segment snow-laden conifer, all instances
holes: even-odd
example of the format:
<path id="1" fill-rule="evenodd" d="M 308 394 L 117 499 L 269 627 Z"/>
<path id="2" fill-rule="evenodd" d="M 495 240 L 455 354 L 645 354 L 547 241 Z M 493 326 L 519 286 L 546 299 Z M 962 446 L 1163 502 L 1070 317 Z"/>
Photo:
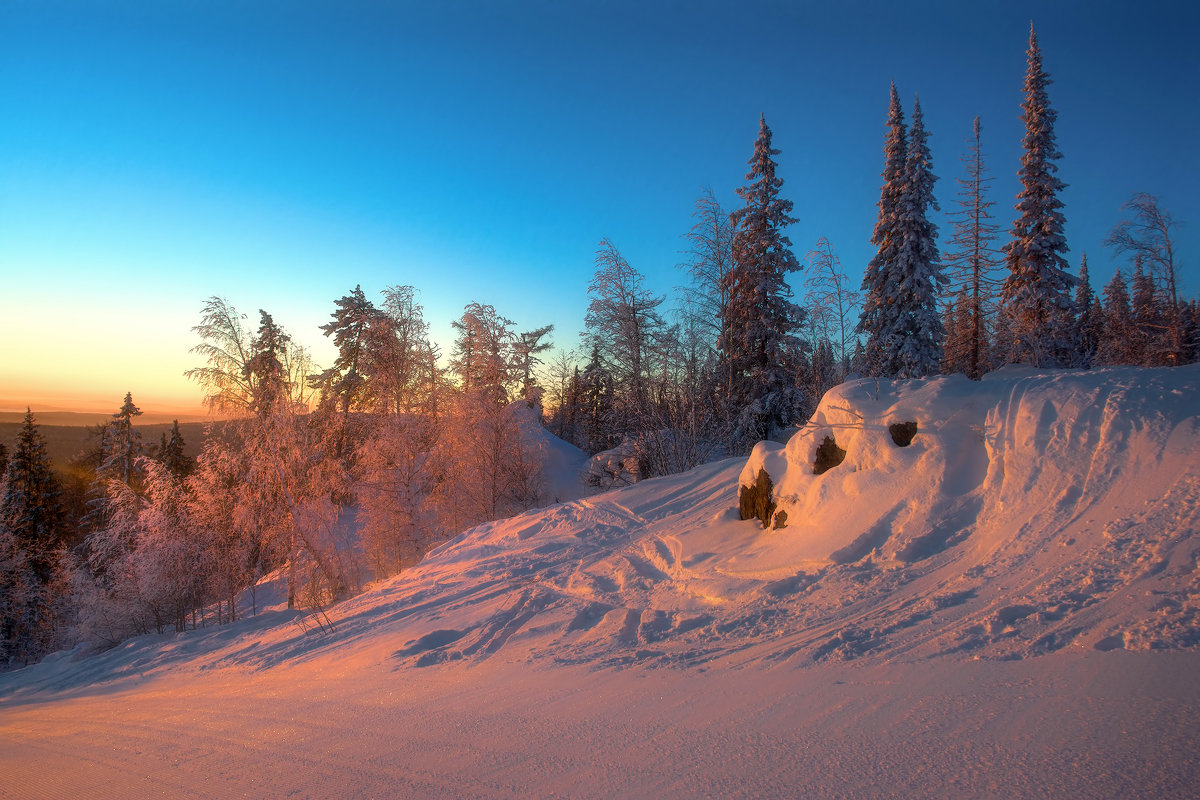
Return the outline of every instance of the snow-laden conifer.
<path id="1" fill-rule="evenodd" d="M 1078 323 L 1077 339 L 1079 348 L 1078 365 L 1086 368 L 1094 365 L 1096 359 L 1103 327 L 1103 311 L 1095 295 L 1091 285 L 1086 253 L 1082 257 L 1074 300 L 1078 315 Z"/>
<path id="2" fill-rule="evenodd" d="M 1056 145 L 1054 127 L 1057 112 L 1050 106 L 1047 87 L 1051 81 L 1042 66 L 1042 55 L 1031 24 L 1022 118 L 1026 128 L 1019 176 L 1022 187 L 1015 207 L 1019 214 L 1013 224 L 1011 241 L 1005 246 L 1006 264 L 1009 271 L 1002 290 L 1002 310 L 1008 318 L 1012 340 L 1007 350 L 1010 362 L 1041 366 L 1068 366 L 1076 356 L 1073 330 L 1075 311 L 1070 292 L 1075 282 L 1068 272 L 1062 203 L 1058 196 L 1066 185 L 1058 178 L 1056 161 L 1062 156 Z"/>
<path id="3" fill-rule="evenodd" d="M 935 181 L 919 99 L 914 106 L 912 126 L 901 173 L 895 173 L 892 161 L 903 140 L 903 125 L 893 85 L 892 106 L 889 113 L 889 131 L 885 152 L 885 183 L 880 202 L 880 219 L 875 229 L 880 249 L 870 265 L 863 285 L 869 294 L 860 327 L 868 336 L 869 367 L 874 374 L 904 378 L 921 377 L 939 372 L 945 333 L 937 307 L 937 294 L 946 281 L 939 263 L 936 226 L 928 219 L 928 210 L 937 208 L 932 189 Z"/>
<path id="4" fill-rule="evenodd" d="M 116 479 L 134 488 L 142 471 L 138 461 L 143 452 L 141 432 L 136 429 L 132 420 L 143 413 L 133 402 L 131 392 L 127 392 L 120 409 L 112 415 L 104 441 L 105 445 L 104 459 L 97 472 L 102 479 Z"/>
<path id="5" fill-rule="evenodd" d="M 803 321 L 803 311 L 792 301 L 786 273 L 799 270 L 799 263 L 791 249 L 791 242 L 783 230 L 795 221 L 790 215 L 793 204 L 779 195 L 783 180 L 777 177 L 774 157 L 781 151 L 771 148 L 772 133 L 763 117 L 746 178 L 748 183 L 736 191 L 746 204 L 731 214 L 733 228 L 733 266 L 725 278 L 728 299 L 719 347 L 728 364 L 726 372 L 732 377 L 728 400 L 738 419 L 739 438 L 748 441 L 769 437 L 773 432 L 793 422 L 803 403 L 803 394 L 796 381 L 801 344 L 795 333 Z"/>
<path id="6" fill-rule="evenodd" d="M 885 352 L 892 346 L 887 333 L 895 326 L 888 300 L 891 289 L 889 282 L 893 273 L 899 247 L 899 237 L 896 228 L 897 210 L 903 188 L 908 142 L 903 113 L 894 82 L 891 86 L 884 150 L 883 184 L 880 191 L 879 211 L 870 242 L 877 247 L 877 251 L 866 267 L 862 287 L 865 296 L 858 331 L 866 336 L 864 355 L 865 369 L 874 374 L 881 374 L 880 366 L 885 360 Z"/>
<path id="7" fill-rule="evenodd" d="M 1136 328 L 1131 311 L 1127 287 L 1122 272 L 1118 269 L 1103 291 L 1103 316 L 1104 324 L 1098 346 L 1098 363 L 1105 366 L 1120 365 L 1132 365 L 1138 363 L 1140 347 Z"/>
<path id="8" fill-rule="evenodd" d="M 0 503 L 0 523 L 7 527 L 28 557 L 39 581 L 49 580 L 54 550 L 60 543 L 64 516 L 61 487 L 51 465 L 45 440 L 38 428 L 33 413 L 28 408 L 9 460 Z"/>
<path id="9" fill-rule="evenodd" d="M 937 296 L 946 280 L 940 268 L 936 226 L 928 219 L 928 210 L 938 208 L 933 195 L 933 186 L 937 178 L 932 172 L 932 163 L 919 99 L 915 101 L 906 160 L 904 185 L 897 214 L 897 228 L 900 235 L 900 245 L 896 265 L 896 299 L 902 315 L 893 339 L 897 344 L 890 373 L 904 378 L 921 377 L 939 373 L 941 350 L 945 334 L 937 308 Z"/>

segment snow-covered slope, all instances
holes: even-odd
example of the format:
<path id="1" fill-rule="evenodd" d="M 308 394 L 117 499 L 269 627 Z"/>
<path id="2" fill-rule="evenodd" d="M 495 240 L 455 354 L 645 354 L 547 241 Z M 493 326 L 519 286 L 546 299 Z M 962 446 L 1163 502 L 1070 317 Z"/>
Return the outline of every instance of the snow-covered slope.
<path id="1" fill-rule="evenodd" d="M 432 552 L 424 564 L 344 608 L 374 630 L 379 623 L 370 610 L 385 604 L 402 643 L 393 656 L 411 666 L 495 657 L 606 665 L 642 662 L 697 664 L 727 657 L 808 662 L 830 659 L 1021 658 L 1065 648 L 1173 649 L 1200 646 L 1200 366 L 1176 370 L 1114 370 L 1044 375 L 1007 369 L 977 385 L 959 377 L 900 383 L 852 382 L 828 393 L 810 424 L 784 448 L 761 444 L 748 462 L 733 460 L 478 527 Z M 788 525 L 776 530 L 737 518 L 737 492 L 765 464 Z M 820 475 L 812 474 L 815 446 L 831 433 L 847 452 L 844 463 Z M 917 421 L 919 430 L 909 447 L 896 446 L 886 428 L 894 421 Z"/>
<path id="2" fill-rule="evenodd" d="M 319 616 L 295 617 L 279 610 L 223 628 L 135 640 L 114 651 L 76 661 L 65 655 L 0 678 L 0 771 L 31 776 L 63 757 L 96 784 L 132 770 L 123 787 L 168 790 L 222 765 L 221 797 L 260 790 L 253 775 L 272 775 L 274 793 L 355 796 L 403 791 L 432 796 L 601 796 L 814 794 L 868 796 L 1186 795 L 1200 777 L 1196 756 L 1200 623 L 1200 368 L 1042 373 L 1009 369 L 974 384 L 958 378 L 893 383 L 858 380 L 828 393 L 809 426 L 783 447 L 762 445 L 751 455 L 480 526 L 437 548 L 422 564 Z M 788 524 L 776 530 L 738 518 L 738 485 L 752 480 L 765 467 Z M 828 435 L 847 451 L 843 463 L 814 476 L 815 449 Z M 92 740 L 107 724 L 120 726 L 122 748 L 151 755 L 115 758 Z M 909 447 L 895 445 L 886 426 L 911 420 L 919 425 Z M 147 760 L 185 765 L 179 775 L 148 771 Z M 79 792 L 94 784 L 62 777 L 54 790 Z M 298 750 L 312 753 L 290 772 L 278 764 Z M 222 736 L 254 743 L 248 752 L 219 744 Z M 123 710 L 110 720 L 104 713 L 110 695 Z"/>

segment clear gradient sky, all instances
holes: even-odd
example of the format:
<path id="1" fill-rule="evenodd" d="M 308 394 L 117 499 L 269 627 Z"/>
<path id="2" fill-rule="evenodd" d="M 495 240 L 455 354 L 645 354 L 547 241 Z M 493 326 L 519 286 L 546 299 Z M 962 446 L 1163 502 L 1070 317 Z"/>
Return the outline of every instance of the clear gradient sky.
<path id="1" fill-rule="evenodd" d="M 442 348 L 451 346 L 450 323 L 471 300 L 492 304 L 524 330 L 553 322 L 558 345 L 577 345 L 598 241 L 608 236 L 659 293 L 683 282 L 677 264 L 695 200 L 707 184 L 733 209 L 762 113 L 774 131 L 785 195 L 796 203 L 791 239 L 801 256 L 825 235 L 856 282 L 871 255 L 889 82 L 895 81 L 907 108 L 921 94 L 943 209 L 951 209 L 972 119 L 981 114 L 997 222 L 1011 224 L 1022 128 L 1019 118 L 1029 22 L 1035 21 L 1056 110 L 1071 262 L 1086 251 L 1097 290 L 1118 264 L 1101 243 L 1132 192 L 1147 191 L 1184 224 L 1177 237 L 1187 296 L 1200 290 L 1200 10 L 1182 1 L 834 2 L 459 2 L 260 2 L 209 0 L 71 2 L 3 0 L 0 7 L 0 409 L 115 410 L 127 390 L 146 411 L 199 410 L 199 389 L 183 379 L 202 301 L 219 294 L 252 318 L 264 307 L 327 366 L 333 352 L 319 331 L 337 299 L 360 282 L 370 297 L 391 284 L 414 284 Z"/>

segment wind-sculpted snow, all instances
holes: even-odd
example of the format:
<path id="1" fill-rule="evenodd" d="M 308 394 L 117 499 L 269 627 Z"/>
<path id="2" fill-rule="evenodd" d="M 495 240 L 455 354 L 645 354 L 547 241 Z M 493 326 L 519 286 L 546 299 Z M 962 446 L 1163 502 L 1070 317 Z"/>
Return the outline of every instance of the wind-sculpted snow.
<path id="1" fill-rule="evenodd" d="M 0 769 L 23 796 L 339 796 L 503 797 L 826 796 L 1191 797 L 1200 774 L 1195 748 L 1200 648 L 1200 367 L 1045 374 L 1007 370 L 975 384 L 954 377 L 907 383 L 853 382 L 828 393 L 810 424 L 784 447 L 761 445 L 752 455 L 478 526 L 437 549 L 420 565 L 324 612 L 287 612 L 276 581 L 258 587 L 257 613 L 228 626 L 130 640 L 102 654 L 65 653 L 0 677 Z M 785 528 L 739 520 L 738 491 L 762 467 L 771 475 Z M 830 435 L 847 454 L 841 464 L 814 476 L 815 450 Z M 894 422 L 917 422 L 912 443 L 898 447 L 887 428 Z"/>
<path id="2" fill-rule="evenodd" d="M 1048 373 L 1008 369 L 975 384 L 959 377 L 907 382 L 854 381 L 828 393 L 810 423 L 784 447 L 762 443 L 748 461 L 732 460 L 480 526 L 433 551 L 422 565 L 329 612 L 333 630 L 314 636 L 300 632 L 270 648 L 270 662 L 362 643 L 385 648 L 396 670 L 494 658 L 542 663 L 683 665 L 947 658 L 1024 658 L 1062 649 L 1188 649 L 1200 646 L 1200 436 L 1199 367 L 1178 369 Z M 787 526 L 773 530 L 737 517 L 737 489 L 762 467 L 771 475 Z M 846 451 L 845 461 L 822 475 L 813 474 L 814 449 L 829 435 Z M 918 423 L 910 445 L 899 447 L 887 429 L 895 422 Z M 226 656 L 251 665 L 259 663 L 252 652 Z"/>
<path id="3" fill-rule="evenodd" d="M 693 665 L 947 658 L 1021 659 L 1057 650 L 1194 649 L 1200 645 L 1200 366 L 1168 370 L 1122 369 L 1044 374 L 1008 368 L 975 384 L 958 376 L 911 382 L 855 381 L 828 392 L 810 423 L 785 446 L 760 443 L 748 461 L 735 459 L 476 527 L 433 551 L 421 565 L 319 615 L 292 617 L 267 614 L 212 633 L 198 632 L 139 660 L 138 668 L 199 656 L 209 666 L 259 669 L 333 654 L 367 653 L 399 670 L 488 659 L 593 665 Z M 737 518 L 737 491 L 764 467 L 788 524 L 777 529 Z M 819 476 L 812 473 L 816 448 L 828 435 L 846 451 L 845 461 Z M 88 675 L 128 675 L 122 649 L 93 658 Z M 887 426 L 899 422 L 917 422 L 917 433 L 906 448 L 894 443 Z M 47 683 L 63 684 L 70 669 L 59 662 Z"/>
<path id="4" fill-rule="evenodd" d="M 416 618 L 395 658 L 403 666 L 490 657 L 596 664 L 698 664 L 720 659 L 810 662 L 828 660 L 950 657 L 1023 658 L 1065 648 L 1176 649 L 1200 646 L 1200 454 L 1200 368 L 1039 373 L 1010 368 L 975 384 L 959 377 L 907 382 L 856 381 L 829 392 L 808 426 L 783 447 L 762 443 L 747 463 L 733 460 L 475 529 L 432 554 L 425 564 L 392 586 L 403 595 L 406 586 L 443 587 L 446 599 L 425 629 Z M 748 484 L 761 466 L 771 475 L 787 524 L 778 530 L 736 519 L 736 473 Z M 843 463 L 821 475 L 812 474 L 816 447 L 828 435 L 848 452 Z M 898 421 L 918 423 L 911 445 L 897 446 L 887 428 Z M 453 636 L 423 638 L 443 628 Z"/>
<path id="5" fill-rule="evenodd" d="M 846 620 L 825 654 L 849 656 L 872 652 L 924 655 L 955 652 L 1014 658 L 1074 645 L 1139 649 L 1195 647 L 1200 578 L 1195 552 L 1200 540 L 1200 368 L 1170 370 L 1120 369 L 1042 374 L 1022 369 L 1004 369 L 975 384 L 957 376 L 918 382 L 854 381 L 828 392 L 809 425 L 783 448 L 761 443 L 740 475 L 748 486 L 761 466 L 772 477 L 779 509 L 787 512 L 788 527 L 772 532 L 779 563 L 807 564 L 824 576 L 810 596 L 848 575 L 856 576 L 844 597 L 871 599 L 885 606 Z M 829 435 L 847 451 L 844 463 L 821 475 L 812 474 L 816 448 Z M 918 432 L 909 447 L 898 447 L 887 432 L 890 424 L 916 421 Z M 946 595 L 970 598 L 948 610 L 940 605 Z"/>

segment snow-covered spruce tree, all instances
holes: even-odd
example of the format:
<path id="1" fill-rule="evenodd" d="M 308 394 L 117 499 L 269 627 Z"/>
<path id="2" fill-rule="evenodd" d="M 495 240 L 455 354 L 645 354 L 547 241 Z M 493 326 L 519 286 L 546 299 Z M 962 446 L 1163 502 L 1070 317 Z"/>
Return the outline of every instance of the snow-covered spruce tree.
<path id="1" fill-rule="evenodd" d="M 254 390 L 249 403 L 249 409 L 261 418 L 271 413 L 279 404 L 286 404 L 290 394 L 287 384 L 287 377 L 282 361 L 282 356 L 291 342 L 290 336 L 274 322 L 273 317 L 264 310 L 260 310 L 260 326 L 251 346 L 251 355 L 244 368 Z"/>
<path id="2" fill-rule="evenodd" d="M 776 174 L 775 156 L 781 152 L 771 147 L 772 133 L 762 116 L 746 179 L 748 183 L 737 190 L 745 205 L 730 215 L 733 228 L 733 264 L 723 284 L 728 296 L 718 347 L 725 363 L 722 372 L 731 376 L 731 384 L 726 387 L 728 407 L 736 419 L 734 447 L 742 448 L 758 440 L 768 438 L 795 422 L 804 405 L 804 393 L 797 383 L 799 367 L 803 359 L 802 344 L 796 333 L 803 325 L 803 310 L 790 300 L 792 292 L 785 275 L 801 269 L 784 229 L 796 220 L 790 216 L 793 204 L 779 195 L 783 182 Z"/>
<path id="3" fill-rule="evenodd" d="M 876 253 L 869 262 L 864 273 L 862 288 L 864 299 L 857 331 L 866 337 L 862 362 L 866 372 L 876 375 L 884 374 L 883 367 L 888 359 L 887 354 L 894 346 L 888 334 L 895 325 L 895 309 L 889 301 L 892 290 L 891 282 L 900 245 L 897 223 L 898 210 L 904 183 L 908 144 L 907 131 L 897 91 L 894 82 L 891 86 L 884 147 L 884 164 L 877 219 L 870 242 L 877 247 Z"/>
<path id="4" fill-rule="evenodd" d="M 44 583 L 50 579 L 54 564 L 54 552 L 64 541 L 66 534 L 61 497 L 61 487 L 51 465 L 44 438 L 38 429 L 32 410 L 28 408 L 9 460 L 3 495 L 0 499 L 0 520 L 14 536 L 18 545 L 25 553 L 39 581 Z"/>
<path id="5" fill-rule="evenodd" d="M 943 253 L 950 288 L 956 292 L 965 290 L 965 297 L 955 300 L 958 311 L 967 315 L 969 335 L 961 358 L 950 359 L 956 364 L 952 371 L 961 372 L 978 381 L 987 367 L 988 337 L 988 318 L 992 315 L 995 291 L 1000 282 L 995 275 L 1000 263 L 999 252 L 993 245 L 999 231 L 989 210 L 995 204 L 984 197 L 990 180 L 983 162 L 980 118 L 976 117 L 973 124 L 973 133 L 968 152 L 963 159 L 966 177 L 959 178 L 958 211 L 953 214 L 954 233 L 948 250 Z"/>
<path id="6" fill-rule="evenodd" d="M 256 373 L 247 369 L 247 365 L 255 355 L 255 340 L 245 326 L 246 317 L 222 298 L 214 296 L 206 300 L 201 316 L 201 322 L 192 328 L 202 341 L 190 351 L 204 357 L 205 365 L 185 371 L 185 376 L 199 383 L 205 393 L 203 402 L 214 412 L 240 414 L 251 411 L 256 397 Z M 306 389 L 312 364 L 305 349 L 291 341 L 284 350 L 274 353 L 283 368 L 290 402 L 307 406 L 309 398 Z"/>
<path id="7" fill-rule="evenodd" d="M 1097 358 L 1099 364 L 1104 366 L 1123 365 L 1134 365 L 1140 362 L 1141 349 L 1138 332 L 1131 312 L 1127 287 L 1119 268 L 1103 291 L 1103 315 L 1104 323 L 1101 336 L 1099 340 Z"/>
<path id="8" fill-rule="evenodd" d="M 131 393 L 127 393 L 121 407 L 98 433 L 98 451 L 86 458 L 95 464 L 94 476 L 88 490 L 87 512 L 81 522 L 85 530 L 104 527 L 111 512 L 111 494 L 108 483 L 116 481 L 136 492 L 141 490 L 141 480 L 144 472 L 139 461 L 144 451 L 140 431 L 133 426 L 134 417 L 143 414 L 133 403 Z"/>
<path id="9" fill-rule="evenodd" d="M 63 643 L 60 636 L 66 624 L 65 588 L 58 581 L 61 557 L 59 551 L 67 542 L 69 535 L 62 503 L 62 491 L 47 454 L 45 441 L 37 427 L 32 413 L 28 408 L 4 474 L 0 476 L 0 663 L 30 663 Z"/>
<path id="10" fill-rule="evenodd" d="M 860 326 L 868 336 L 868 362 L 874 374 L 891 377 L 914 378 L 936 374 L 940 369 L 945 332 L 938 312 L 937 296 L 946 279 L 940 269 L 936 226 L 928 219 L 927 210 L 938 208 L 931 191 L 935 181 L 919 99 L 914 104 L 912 129 L 905 150 L 903 171 L 888 184 L 894 140 L 904 135 L 893 86 L 892 107 L 889 113 L 889 134 L 886 148 L 885 184 L 880 203 L 880 250 L 868 269 L 868 300 Z M 884 225 L 884 207 L 891 209 L 888 224 Z"/>
<path id="11" fill-rule="evenodd" d="M 10 664 L 26 663 L 36 654 L 32 652 L 37 624 L 37 610 L 41 585 L 34 573 L 27 554 L 14 535 L 0 518 L 0 668 Z"/>
<path id="12" fill-rule="evenodd" d="M 127 392 L 121 408 L 113 414 L 105 441 L 107 448 L 104 461 L 98 471 L 101 477 L 118 480 L 136 489 L 141 473 L 141 466 L 137 463 L 144 450 L 141 439 L 141 432 L 134 427 L 133 421 L 134 417 L 141 415 L 142 411 L 133 403 L 131 392 Z"/>
<path id="13" fill-rule="evenodd" d="M 1056 175 L 1056 162 L 1061 156 L 1055 141 L 1054 124 L 1057 114 L 1050 106 L 1047 87 L 1051 80 L 1042 67 L 1042 55 L 1031 24 L 1022 118 L 1025 125 L 1024 148 L 1019 175 L 1022 187 L 1015 207 L 1019 214 L 1012 227 L 1012 239 L 1004 248 L 1009 273 L 1002 288 L 1002 312 L 1008 317 L 1011 341 L 1007 349 L 1010 362 L 1042 367 L 1066 367 L 1075 360 L 1076 346 L 1074 334 L 1075 310 L 1071 292 L 1075 282 L 1068 272 L 1062 203 L 1058 196 L 1066 186 Z"/>
<path id="14" fill-rule="evenodd" d="M 1089 369 L 1096 363 L 1100 340 L 1103 328 L 1103 310 L 1091 287 L 1086 253 L 1082 256 L 1075 296 L 1075 304 L 1078 315 L 1078 323 L 1077 338 L 1079 349 L 1078 365 Z"/>
<path id="15" fill-rule="evenodd" d="M 326 337 L 332 337 L 339 354 L 331 367 L 310 379 L 310 383 L 322 391 L 322 406 L 337 408 L 345 420 L 351 409 L 363 406 L 367 380 L 363 369 L 364 353 L 371 326 L 381 315 L 377 308 L 366 297 L 359 284 L 351 293 L 335 301 L 335 311 L 331 313 L 332 320 L 320 327 Z"/>

